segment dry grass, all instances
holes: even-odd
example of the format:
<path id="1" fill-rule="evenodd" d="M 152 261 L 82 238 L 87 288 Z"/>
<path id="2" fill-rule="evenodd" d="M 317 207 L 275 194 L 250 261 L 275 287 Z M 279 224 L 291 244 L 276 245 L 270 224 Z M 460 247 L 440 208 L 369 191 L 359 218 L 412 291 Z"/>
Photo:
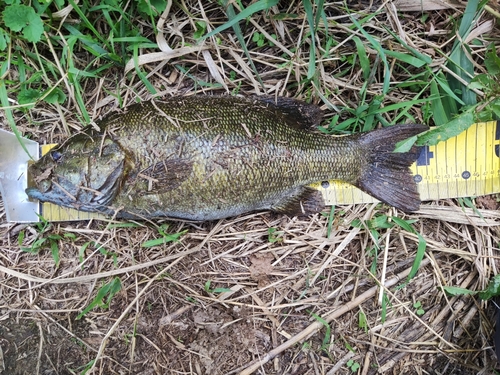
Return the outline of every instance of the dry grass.
<path id="1" fill-rule="evenodd" d="M 35 226 L 6 223 L 3 205 L 0 200 L 0 355 L 0 373 L 11 374 L 80 374 L 87 365 L 88 374 L 315 374 L 492 374 L 496 365 L 492 335 L 494 322 L 492 305 L 472 296 L 449 297 L 441 286 L 456 286 L 481 291 L 498 271 L 498 245 L 500 241 L 498 203 L 493 199 L 477 202 L 478 210 L 463 209 L 453 200 L 424 203 L 420 212 L 402 218 L 417 220 L 413 226 L 427 242 L 427 252 L 415 279 L 405 284 L 415 256 L 418 240 L 414 234 L 397 228 L 377 229 L 378 239 L 368 230 L 350 225 L 354 219 L 368 220 L 379 215 L 403 215 L 382 205 L 361 205 L 336 208 L 329 238 L 329 215 L 295 218 L 263 212 L 205 224 L 168 220 L 170 233 L 188 230 L 179 242 L 146 249 L 140 244 L 159 236 L 156 223 L 141 223 L 134 228 L 116 226 L 114 221 L 54 223 L 43 234 L 74 235 L 57 242 L 61 259 L 57 268 L 48 248 L 34 254 L 23 252 L 18 241 L 21 230 L 25 235 L 21 246 L 28 247 L 41 235 Z M 205 20 L 213 29 L 227 19 L 218 5 L 186 0 L 173 6 L 164 21 L 163 55 L 156 50 L 142 50 L 140 62 L 148 77 L 161 95 L 225 92 L 280 95 L 309 98 L 323 106 L 330 118 L 340 106 L 355 108 L 364 98 L 360 97 L 363 75 L 348 62 L 357 53 L 345 7 L 326 3 L 330 37 L 335 41 L 326 52 L 318 42 L 317 79 L 305 82 L 309 60 L 309 30 L 300 1 L 281 11 L 299 16 L 272 22 L 259 13 L 241 25 L 264 87 L 260 84 L 235 36 L 229 30 L 199 46 L 193 44 L 194 20 Z M 440 68 L 454 38 L 452 20 L 460 18 L 464 7 L 455 4 L 446 10 L 430 11 L 424 21 L 421 13 L 398 13 L 390 1 L 370 7 L 349 5 L 351 10 L 384 9 L 367 24 L 367 29 L 386 47 L 400 48 L 383 28 L 388 27 L 409 45 L 434 58 L 434 71 Z M 85 106 L 94 121 L 117 107 L 116 94 L 125 104 L 152 97 L 133 69 L 126 76 L 123 69 L 111 70 L 105 79 L 85 80 Z M 60 142 L 81 126 L 72 86 L 63 79 L 69 101 L 62 106 L 36 106 L 26 115 L 18 117 L 17 127 L 41 142 Z M 109 308 L 95 308 L 79 320 L 74 319 L 94 299 L 100 287 L 118 277 L 123 288 L 112 298 Z M 365 46 L 374 67 L 366 96 L 380 95 L 383 78 L 376 52 Z M 384 106 L 415 98 L 413 90 L 403 88 L 391 91 L 384 99 Z M 279 42 L 260 48 L 250 42 L 255 31 L 265 35 L 276 34 Z M 391 84 L 405 80 L 418 70 L 402 70 L 392 64 Z M 416 106 L 408 114 L 417 121 L 426 121 L 422 107 Z M 480 71 L 485 44 L 472 48 Z M 144 35 L 153 39 L 151 25 L 145 20 L 140 27 Z M 88 54 L 80 53 L 80 67 L 90 63 Z M 389 122 L 399 114 L 390 111 L 382 116 Z M 419 301 L 425 313 L 417 314 L 415 303 Z M 211 84 L 202 87 L 191 78 Z M 485 43 L 490 34 L 477 35 Z M 62 57 L 44 51 L 57 61 Z M 347 365 L 360 364 L 355 372 Z M 269 228 L 276 228 L 270 241 Z M 321 97 L 326 97 L 331 105 L 325 105 Z"/>

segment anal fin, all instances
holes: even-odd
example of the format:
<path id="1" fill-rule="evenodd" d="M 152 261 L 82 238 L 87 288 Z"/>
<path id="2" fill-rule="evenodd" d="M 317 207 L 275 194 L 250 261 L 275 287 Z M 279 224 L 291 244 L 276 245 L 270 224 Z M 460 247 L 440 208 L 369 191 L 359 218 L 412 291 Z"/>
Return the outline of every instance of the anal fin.
<path id="1" fill-rule="evenodd" d="M 308 215 L 316 213 L 320 211 L 326 206 L 321 192 L 310 187 L 304 186 L 300 186 L 296 191 L 282 199 L 272 206 L 271 208 L 274 212 L 283 213 L 291 216 L 304 215 Z"/>

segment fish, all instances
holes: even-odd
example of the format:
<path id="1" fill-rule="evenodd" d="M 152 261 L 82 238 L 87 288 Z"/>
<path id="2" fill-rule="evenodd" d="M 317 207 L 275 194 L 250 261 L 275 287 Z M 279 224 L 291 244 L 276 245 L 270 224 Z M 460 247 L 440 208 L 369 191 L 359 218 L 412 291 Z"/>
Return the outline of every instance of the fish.
<path id="1" fill-rule="evenodd" d="M 25 193 L 31 199 L 89 212 L 98 212 L 118 218 L 132 219 L 175 218 L 198 221 L 216 220 L 256 211 L 268 210 L 293 216 L 319 213 L 325 205 L 322 193 L 309 185 L 326 180 L 340 180 L 353 185 L 377 199 L 405 212 L 414 212 L 420 208 L 420 197 L 409 166 L 418 158 L 419 147 L 414 146 L 406 153 L 393 153 L 396 143 L 427 130 L 427 126 L 419 124 L 396 125 L 356 134 L 340 136 L 324 134 L 316 129 L 324 115 L 319 107 L 293 98 L 258 96 L 254 97 L 195 95 L 152 100 L 131 105 L 106 117 L 95 126 L 86 128 L 49 152 L 29 167 L 30 184 Z"/>

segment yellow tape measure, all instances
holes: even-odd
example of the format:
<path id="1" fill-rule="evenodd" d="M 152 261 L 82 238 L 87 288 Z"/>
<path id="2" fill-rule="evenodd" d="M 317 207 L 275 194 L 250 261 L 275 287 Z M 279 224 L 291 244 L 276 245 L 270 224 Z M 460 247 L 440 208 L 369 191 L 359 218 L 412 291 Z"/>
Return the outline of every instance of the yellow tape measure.
<path id="1" fill-rule="evenodd" d="M 473 124 L 468 130 L 435 146 L 427 146 L 423 147 L 417 161 L 411 168 L 420 193 L 421 200 L 435 200 L 449 198 L 486 195 L 500 192 L 500 123 L 490 122 Z M 332 180 L 319 182 L 310 186 L 322 191 L 326 205 L 368 203 L 373 203 L 378 201 L 350 184 Z M 65 208 L 49 203 L 42 203 L 40 211 L 43 217 L 50 221 L 61 221 L 84 220 L 92 218 L 101 218 L 105 216 L 95 213 L 89 213 Z M 56 145 L 44 145 L 41 150 L 43 155 Z"/>
<path id="2" fill-rule="evenodd" d="M 462 197 L 486 195 L 500 192 L 500 124 L 495 121 L 473 124 L 469 129 L 456 136 L 434 146 L 427 146 L 423 147 L 417 161 L 411 167 L 422 201 Z M 359 190 L 351 185 L 337 181 L 326 181 L 313 185 L 323 192 L 326 205 L 364 203 L 378 202 L 377 200 Z"/>

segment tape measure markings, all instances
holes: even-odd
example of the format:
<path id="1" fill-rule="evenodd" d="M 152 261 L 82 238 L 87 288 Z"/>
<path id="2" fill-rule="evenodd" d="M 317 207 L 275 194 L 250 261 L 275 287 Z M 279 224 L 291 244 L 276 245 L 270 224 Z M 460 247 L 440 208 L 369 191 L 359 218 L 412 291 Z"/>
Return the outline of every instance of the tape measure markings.
<path id="1" fill-rule="evenodd" d="M 423 147 L 416 162 L 411 168 L 421 196 L 422 201 L 449 198 L 484 195 L 500 192 L 500 125 L 495 121 L 490 122 L 473 124 L 467 131 L 436 145 Z M 317 188 L 323 193 L 326 203 L 330 205 L 337 204 L 367 203 L 376 202 L 376 200 L 352 186 L 338 181 L 329 181 L 328 187 L 324 188 L 323 184 L 314 184 L 313 187 Z"/>

